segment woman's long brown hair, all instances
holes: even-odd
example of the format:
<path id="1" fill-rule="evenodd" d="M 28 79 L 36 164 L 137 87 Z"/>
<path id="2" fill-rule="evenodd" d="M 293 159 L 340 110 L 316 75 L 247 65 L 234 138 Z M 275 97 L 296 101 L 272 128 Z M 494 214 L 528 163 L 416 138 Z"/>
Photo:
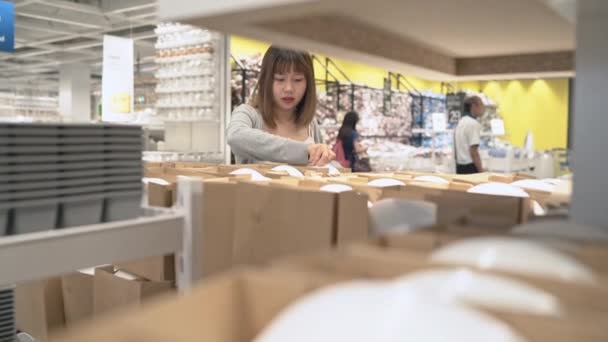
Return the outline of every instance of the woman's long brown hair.
<path id="1" fill-rule="evenodd" d="M 306 91 L 302 99 L 296 108 L 296 115 L 295 122 L 298 127 L 308 127 L 314 118 L 316 111 L 316 104 L 317 100 L 313 62 L 311 56 L 306 52 L 271 46 L 265 53 L 262 63 L 261 71 L 253 98 L 252 104 L 261 114 L 266 125 L 270 128 L 276 128 L 273 112 L 274 107 L 273 90 L 274 75 L 292 71 L 304 74 L 306 79 L 307 84 Z"/>

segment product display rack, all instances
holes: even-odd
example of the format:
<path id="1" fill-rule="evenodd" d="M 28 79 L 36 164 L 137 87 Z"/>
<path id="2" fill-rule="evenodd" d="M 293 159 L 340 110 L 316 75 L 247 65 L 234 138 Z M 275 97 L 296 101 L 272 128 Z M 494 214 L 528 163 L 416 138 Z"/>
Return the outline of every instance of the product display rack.
<path id="1" fill-rule="evenodd" d="M 187 289 L 197 280 L 201 278 L 200 261 L 195 258 L 199 253 L 196 236 L 201 223 L 195 208 L 200 208 L 203 181 L 181 176 L 178 182 L 178 205 L 172 209 L 146 208 L 146 216 L 128 220 L 4 237 L 0 238 L 0 281 L 0 288 L 22 282 L 46 278 L 104 264 L 122 262 L 175 253 L 179 256 L 176 261 L 177 285 L 179 289 Z"/>
<path id="2" fill-rule="evenodd" d="M 41 122 L 56 121 L 60 120 L 58 98 L 57 93 L 53 92 L 27 89 L 23 90 L 19 89 L 14 92 L 6 92 L 0 93 L 0 121 L 25 122 Z"/>
<path id="3" fill-rule="evenodd" d="M 230 106 L 229 77 L 229 44 L 227 36 L 214 32 L 187 25 L 172 23 L 161 23 L 156 27 L 157 41 L 155 46 L 157 51 L 155 61 L 159 65 L 155 75 L 157 84 L 155 88 L 156 104 L 156 112 L 152 121 L 156 122 L 152 136 L 159 137 L 156 131 L 162 129 L 163 142 L 150 145 L 163 154 L 162 159 L 167 158 L 166 153 L 175 153 L 170 159 L 176 159 L 185 154 L 196 154 L 200 158 L 212 155 L 212 158 L 200 161 L 210 162 L 224 161 L 229 154 L 225 145 L 225 128 L 229 115 Z"/>

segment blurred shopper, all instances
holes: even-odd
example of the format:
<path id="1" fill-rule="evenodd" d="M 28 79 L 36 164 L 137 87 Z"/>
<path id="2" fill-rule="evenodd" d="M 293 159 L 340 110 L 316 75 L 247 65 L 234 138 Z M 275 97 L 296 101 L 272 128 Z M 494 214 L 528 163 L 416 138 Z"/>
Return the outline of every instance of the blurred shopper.
<path id="1" fill-rule="evenodd" d="M 368 148 L 364 146 L 359 142 L 359 135 L 356 129 L 356 126 L 359 120 L 359 115 L 355 112 L 348 112 L 344 117 L 343 122 L 339 131 L 336 144 L 333 149 L 336 154 L 336 159 L 343 167 L 350 168 L 355 172 L 367 172 L 371 171 L 369 164 L 369 159 L 364 155 Z"/>
<path id="2" fill-rule="evenodd" d="M 455 130 L 454 137 L 456 169 L 458 174 L 472 174 L 482 172 L 482 164 L 479 152 L 480 137 L 481 131 L 481 125 L 478 121 L 478 118 L 482 117 L 485 111 L 485 106 L 482 100 L 479 96 L 470 96 L 465 99 L 463 115 L 458 124 Z"/>
<path id="3" fill-rule="evenodd" d="M 319 129 L 314 119 L 317 99 L 313 64 L 311 56 L 305 52 L 270 46 L 263 59 L 260 76 L 253 96 L 252 103 L 239 106 L 233 111 L 230 123 L 227 128 L 227 141 L 231 148 L 237 163 L 253 163 L 261 161 L 267 161 L 301 165 L 321 166 L 327 164 L 335 158 L 335 154 L 328 146 L 323 144 Z"/>

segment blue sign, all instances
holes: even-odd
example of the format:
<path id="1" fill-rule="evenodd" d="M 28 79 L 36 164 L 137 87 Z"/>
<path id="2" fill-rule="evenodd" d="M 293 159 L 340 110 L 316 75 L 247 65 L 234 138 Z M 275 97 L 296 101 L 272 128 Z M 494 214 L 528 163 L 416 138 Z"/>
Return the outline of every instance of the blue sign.
<path id="1" fill-rule="evenodd" d="M 14 20 L 15 14 L 14 3 L 0 0 L 0 51 L 10 52 L 14 52 L 14 37 L 15 33 Z"/>

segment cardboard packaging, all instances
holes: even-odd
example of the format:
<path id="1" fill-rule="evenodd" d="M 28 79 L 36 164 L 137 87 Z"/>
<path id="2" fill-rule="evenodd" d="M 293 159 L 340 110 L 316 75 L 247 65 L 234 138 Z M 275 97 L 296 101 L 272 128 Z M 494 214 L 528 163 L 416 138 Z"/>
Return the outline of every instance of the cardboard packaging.
<path id="1" fill-rule="evenodd" d="M 289 270 L 283 268 L 232 272 L 206 282 L 185 296 L 160 301 L 143 310 L 133 310 L 94 324 L 90 324 L 65 334 L 57 335 L 53 341 L 71 342 L 84 341 L 91 342 L 170 341 L 174 342 L 199 341 L 231 342 L 252 341 L 282 310 L 299 298 L 318 288 L 340 281 L 349 279 L 348 276 L 333 275 L 318 271 L 293 269 Z M 558 318 L 479 309 L 499 320 L 503 321 L 520 334 L 529 342 L 552 341 L 562 342 L 583 340 L 596 342 L 605 341 L 608 335 L 604 327 L 608 321 L 606 317 L 595 313 L 574 313 Z M 374 265 L 377 268 L 383 268 L 382 263 Z"/>
<path id="2" fill-rule="evenodd" d="M 166 282 L 164 281 L 175 282 L 176 278 L 175 265 L 175 260 L 174 255 L 165 255 L 167 256 L 151 257 L 134 261 L 116 264 L 115 267 L 140 276 L 153 281 Z"/>
<path id="3" fill-rule="evenodd" d="M 162 184 L 155 182 L 149 182 L 147 186 L 148 200 L 148 205 L 155 207 L 163 207 L 168 208 L 172 206 L 174 202 L 175 196 L 175 183 Z"/>
<path id="4" fill-rule="evenodd" d="M 93 315 L 93 299 L 94 277 L 94 269 L 89 269 L 61 276 L 62 286 L 62 292 L 64 303 L 64 308 L 66 324 L 69 327 L 82 320 L 90 319 Z"/>
<path id="5" fill-rule="evenodd" d="M 310 181 L 306 182 L 288 177 L 268 183 L 254 183 L 233 179 L 209 179 L 204 181 L 202 205 L 200 209 L 201 225 L 196 235 L 200 246 L 201 273 L 205 276 L 228 270 L 236 264 L 259 264 L 290 253 L 324 249 L 354 241 L 361 241 L 368 238 L 367 196 L 354 192 L 348 192 L 337 194 L 318 191 L 324 182 Z M 171 191 L 170 186 L 160 186 L 148 192 L 150 203 L 157 203 L 162 199 L 166 199 Z M 141 274 L 153 279 L 159 279 L 146 274 Z"/>
<path id="6" fill-rule="evenodd" d="M 401 189 L 387 189 L 382 192 L 382 198 L 399 198 L 413 200 L 422 200 L 435 203 L 438 208 L 437 222 L 447 224 L 464 220 L 470 225 L 494 228 L 509 228 L 515 225 L 527 222 L 530 212 L 530 200 L 526 198 L 475 194 L 454 190 L 445 190 L 420 187 L 409 185 Z"/>
<path id="7" fill-rule="evenodd" d="M 65 326 L 65 319 L 61 280 L 60 278 L 50 278 L 48 279 L 18 284 L 15 289 L 15 303 L 16 323 L 17 329 L 28 333 L 42 342 L 47 342 L 50 331 L 61 328 Z"/>
<path id="8" fill-rule="evenodd" d="M 294 253 L 331 248 L 334 237 L 334 194 L 284 187 L 259 185 L 251 183 L 242 183 L 237 186 L 236 199 L 234 203 L 235 225 L 233 256 L 235 264 L 261 264 L 274 258 Z"/>
<path id="9" fill-rule="evenodd" d="M 97 267 L 95 271 L 93 293 L 93 307 L 95 316 L 123 307 L 133 305 L 138 305 L 143 301 L 157 295 L 170 292 L 172 288 L 172 282 L 152 281 L 130 273 L 115 269 L 114 266 Z"/>

